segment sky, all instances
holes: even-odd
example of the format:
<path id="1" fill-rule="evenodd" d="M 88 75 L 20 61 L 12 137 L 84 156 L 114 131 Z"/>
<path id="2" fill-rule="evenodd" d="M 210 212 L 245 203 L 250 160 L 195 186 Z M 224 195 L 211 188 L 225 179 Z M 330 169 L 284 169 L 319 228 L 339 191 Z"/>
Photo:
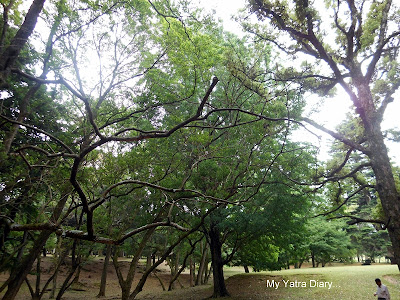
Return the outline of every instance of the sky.
<path id="1" fill-rule="evenodd" d="M 328 128 L 332 130 L 346 118 L 346 113 L 352 110 L 352 105 L 348 95 L 344 92 L 339 90 L 335 97 L 324 100 L 321 106 L 321 99 L 315 96 L 309 96 L 307 99 L 308 106 L 306 107 L 306 111 L 311 111 L 318 107 L 318 111 L 309 116 L 309 117 Z M 239 35 L 241 34 L 241 27 L 230 17 L 246 5 L 246 0 L 197 0 L 200 6 L 205 8 L 205 10 L 215 10 L 215 17 L 222 19 L 224 29 Z M 299 130 L 294 138 L 296 141 L 307 141 L 312 143 L 321 147 L 319 158 L 325 160 L 329 158 L 329 150 L 332 139 L 324 133 L 314 130 L 318 135 L 321 135 L 322 139 L 318 139 L 304 130 Z M 400 122 L 398 117 L 400 110 L 400 93 L 395 94 L 395 101 L 389 105 L 385 113 L 384 120 L 382 124 L 382 129 L 386 130 L 390 128 L 395 128 L 400 129 Z M 389 154 L 397 166 L 400 166 L 400 143 L 388 142 Z"/>

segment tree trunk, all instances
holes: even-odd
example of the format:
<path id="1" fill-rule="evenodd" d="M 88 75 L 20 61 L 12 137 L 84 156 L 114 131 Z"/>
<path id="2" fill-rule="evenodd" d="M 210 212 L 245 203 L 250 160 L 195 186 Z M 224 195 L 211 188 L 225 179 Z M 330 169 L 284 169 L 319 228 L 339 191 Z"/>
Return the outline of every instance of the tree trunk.
<path id="1" fill-rule="evenodd" d="M 38 238 L 34 241 L 33 246 L 28 253 L 21 263 L 16 266 L 13 270 L 10 275 L 10 281 L 7 286 L 8 288 L 2 299 L 3 300 L 13 300 L 17 294 L 20 288 L 26 277 L 32 268 L 34 262 L 36 258 L 40 253 L 45 244 L 49 237 L 52 233 L 52 231 L 43 230 L 39 235 Z M 59 200 L 56 206 L 50 219 L 52 222 L 56 223 L 60 216 L 68 198 L 68 193 Z"/>
<path id="2" fill-rule="evenodd" d="M 247 265 L 242 266 L 244 267 L 245 273 L 249 273 L 249 269 Z"/>
<path id="3" fill-rule="evenodd" d="M 97 296 L 98 297 L 105 297 L 106 283 L 107 279 L 107 275 L 108 267 L 112 249 L 111 245 L 107 245 L 106 249 L 106 253 L 103 268 L 102 273 L 100 286 L 99 293 Z"/>
<path id="4" fill-rule="evenodd" d="M 367 156 L 369 157 L 372 169 L 373 169 L 376 181 L 376 187 L 388 225 L 387 228 L 392 243 L 395 261 L 400 271 L 400 195 L 397 189 L 387 149 L 385 145 L 384 139 L 380 125 L 381 120 L 377 115 L 377 113 L 369 85 L 364 78 L 355 80 L 358 93 L 359 102 L 357 109 L 363 123 L 368 143 L 368 151 Z"/>
<path id="5" fill-rule="evenodd" d="M 214 285 L 213 289 L 214 291 L 212 297 L 215 298 L 230 296 L 226 288 L 223 272 L 223 268 L 224 264 L 223 263 L 221 249 L 222 245 L 220 239 L 220 234 L 218 229 L 215 225 L 211 225 L 209 232 L 210 244 L 211 255 L 212 259 L 213 273 L 213 281 Z"/>
<path id="6" fill-rule="evenodd" d="M 135 253 L 130 264 L 128 272 L 126 279 L 123 278 L 120 268 L 118 264 L 118 256 L 114 255 L 113 259 L 113 263 L 118 277 L 118 281 L 122 290 L 122 300 L 132 299 L 133 297 L 130 298 L 130 292 L 134 278 L 136 273 L 136 269 L 140 258 L 145 247 L 147 243 L 150 239 L 156 228 L 156 227 L 150 229 L 146 232 Z M 117 250 L 114 251 L 117 253 Z"/>
<path id="7" fill-rule="evenodd" d="M 212 269 L 212 265 L 211 264 L 209 271 L 208 269 L 208 274 L 206 274 L 206 276 L 204 284 L 207 284 L 209 281 L 212 271 L 213 267 Z"/>
<path id="8" fill-rule="evenodd" d="M 40 294 L 41 274 L 41 255 L 39 254 L 37 258 L 36 275 L 36 280 L 35 293 L 35 297 L 36 299 L 40 299 Z"/>
<path id="9" fill-rule="evenodd" d="M 190 273 L 189 282 L 190 287 L 193 287 L 194 285 L 194 275 L 195 269 L 194 262 L 192 262 L 192 256 L 190 256 L 189 264 L 189 268 L 190 272 L 188 273 Z"/>
<path id="10" fill-rule="evenodd" d="M 152 263 L 152 255 L 153 254 L 149 253 L 146 258 L 146 269 L 149 269 L 151 267 Z"/>
<path id="11" fill-rule="evenodd" d="M 34 262 L 37 257 L 41 254 L 42 249 L 51 233 L 51 231 L 42 231 L 33 246 L 29 253 L 15 269 L 11 272 L 10 276 L 11 280 L 7 287 L 7 290 L 2 299 L 3 300 L 13 300 L 17 294 L 20 288 L 26 277 L 31 270 Z"/>
<path id="12" fill-rule="evenodd" d="M 207 283 L 208 271 L 209 265 L 208 261 L 209 263 L 209 251 L 207 251 L 206 254 L 205 265 L 203 274 L 201 284 L 203 285 Z"/>
<path id="13" fill-rule="evenodd" d="M 204 246 L 202 242 L 200 245 L 204 247 L 201 247 L 203 248 L 202 255 L 197 275 L 195 284 L 196 286 L 201 284 L 205 268 L 206 260 L 206 256 L 208 249 L 208 245 L 206 242 Z"/>
<path id="14" fill-rule="evenodd" d="M 311 252 L 312 266 L 314 269 L 316 267 L 315 258 L 315 256 L 313 252 Z"/>
<path id="15" fill-rule="evenodd" d="M 0 56 L 0 71 L 4 71 L 8 69 L 12 68 L 19 55 L 20 52 L 25 45 L 28 39 L 32 33 L 36 25 L 37 19 L 41 11 L 42 11 L 45 0 L 34 0 L 29 9 L 25 17 L 25 19 L 19 30 L 17 32 L 8 46 L 3 51 Z M 1 87 L 1 80 L 0 85 Z"/>

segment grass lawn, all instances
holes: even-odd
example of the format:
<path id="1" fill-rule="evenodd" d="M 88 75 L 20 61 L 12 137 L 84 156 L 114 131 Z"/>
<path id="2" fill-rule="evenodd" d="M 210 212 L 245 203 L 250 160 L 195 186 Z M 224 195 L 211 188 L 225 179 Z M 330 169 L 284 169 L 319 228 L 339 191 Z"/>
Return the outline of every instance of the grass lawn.
<path id="1" fill-rule="evenodd" d="M 376 285 L 374 279 L 377 277 L 381 278 L 382 282 L 388 286 L 392 300 L 400 299 L 400 273 L 395 265 L 383 265 L 360 266 L 359 264 L 349 265 L 340 265 L 334 266 L 328 266 L 324 268 L 311 268 L 284 270 L 280 271 L 244 274 L 243 269 L 237 268 L 225 268 L 224 273 L 228 278 L 226 279 L 227 289 L 231 296 L 222 299 L 243 300 L 251 300 L 268 299 L 272 300 L 291 299 L 295 300 L 308 299 L 355 300 L 378 299 L 372 295 L 376 290 Z M 166 293 L 142 295 L 144 299 L 163 299 L 167 300 L 172 299 L 176 300 L 181 299 L 203 300 L 208 298 L 212 293 L 212 287 L 204 287 L 188 288 Z M 275 280 L 275 283 L 279 282 L 279 288 L 266 287 L 267 280 Z M 310 279 L 312 284 L 330 282 L 330 287 L 327 283 L 325 287 L 317 286 L 314 287 L 310 286 Z M 291 281 L 295 286 L 297 280 L 297 287 L 289 287 Z M 301 287 L 302 281 L 306 287 Z M 286 288 L 284 282 L 288 282 Z"/>
<path id="2" fill-rule="evenodd" d="M 376 290 L 374 279 L 378 276 L 388 286 L 392 300 L 400 299 L 400 274 L 396 265 L 378 264 L 367 266 L 362 266 L 358 264 L 348 265 L 341 264 L 322 268 L 310 268 L 294 269 L 270 272 L 253 273 L 245 274 L 243 268 L 233 267 L 224 268 L 227 288 L 231 296 L 223 299 L 242 300 L 251 300 L 268 299 L 272 300 L 289 299 L 297 300 L 306 299 L 358 300 L 371 299 L 378 299 L 372 295 Z M 137 300 L 203 300 L 209 298 L 212 294 L 212 278 L 209 285 L 189 288 L 189 275 L 185 273 L 180 281 L 186 288 L 178 288 L 170 292 L 163 291 L 157 278 L 151 275 L 145 285 L 143 292 L 139 293 Z M 62 299 L 69 300 L 96 300 L 103 262 L 95 259 L 81 270 L 80 283 L 81 290 L 68 290 Z M 111 267 L 107 282 L 106 299 L 112 300 L 120 299 L 120 290 L 115 273 Z M 169 269 L 164 266 L 159 270 L 158 275 L 166 285 L 170 278 Z M 30 299 L 28 288 L 24 284 L 16 300 Z M 271 283 L 273 279 L 275 284 L 279 283 L 278 288 L 266 285 L 267 279 Z M 315 284 L 331 283 L 331 285 L 310 287 L 310 283 Z M 6 275 L 0 273 L 0 282 L 6 280 Z M 127 261 L 121 265 L 126 269 L 130 266 Z M 43 274 L 44 280 L 50 275 L 44 270 Z M 65 277 L 65 270 L 59 276 L 59 280 Z M 47 269 L 51 263 L 48 259 Z M 48 299 L 47 293 L 43 299 Z M 294 286 L 290 288 L 291 281 Z M 140 268 L 138 272 L 144 272 Z"/>
<path id="3" fill-rule="evenodd" d="M 365 299 L 377 299 L 372 295 L 376 290 L 375 278 L 379 277 L 386 286 L 387 284 L 392 300 L 400 298 L 400 274 L 396 265 L 387 265 L 353 266 L 340 266 L 320 268 L 295 269 L 262 273 L 271 281 L 275 277 L 275 282 L 279 282 L 279 287 L 276 289 L 272 287 L 265 287 L 272 294 L 276 295 L 276 299 L 352 299 L 356 300 Z M 325 282 L 332 283 L 331 287 L 327 284 L 323 288 L 322 286 Z M 301 282 L 304 282 L 305 287 L 301 287 Z M 291 281 L 294 287 L 289 287 Z M 286 288 L 283 279 L 287 283 Z"/>

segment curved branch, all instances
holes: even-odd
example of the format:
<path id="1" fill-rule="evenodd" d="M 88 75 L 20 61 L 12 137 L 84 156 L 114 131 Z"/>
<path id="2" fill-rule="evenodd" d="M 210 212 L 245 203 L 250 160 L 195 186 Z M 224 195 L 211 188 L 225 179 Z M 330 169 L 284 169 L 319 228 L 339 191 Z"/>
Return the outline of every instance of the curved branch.
<path id="1" fill-rule="evenodd" d="M 337 216 L 329 218 L 330 219 L 334 219 L 349 218 L 353 220 L 349 222 L 349 225 L 353 225 L 359 223 L 370 223 L 381 224 L 385 226 L 387 223 L 381 220 L 375 219 L 365 219 L 350 215 L 339 215 L 341 216 Z"/>
<path id="2" fill-rule="evenodd" d="M 155 227 L 172 227 L 182 231 L 186 232 L 190 231 L 190 229 L 183 227 L 178 224 L 169 221 L 152 223 L 143 226 L 135 229 L 125 234 L 120 238 L 116 240 L 108 238 L 92 235 L 92 237 L 89 233 L 79 230 L 65 230 L 59 226 L 55 224 L 51 223 L 41 223 L 25 224 L 23 225 L 14 223 L 14 221 L 8 217 L 0 214 L 0 222 L 4 223 L 9 227 L 10 231 L 44 231 L 46 230 L 51 231 L 60 236 L 83 240 L 91 241 L 96 243 L 118 245 L 123 243 L 127 239 L 139 233 Z"/>
<path id="3" fill-rule="evenodd" d="M 331 177 L 335 174 L 342 170 L 343 168 L 346 164 L 349 159 L 351 154 L 354 150 L 353 148 L 350 148 L 347 152 L 344 160 L 338 167 L 330 172 L 327 176 L 327 177 Z"/>
<path id="4" fill-rule="evenodd" d="M 358 189 L 347 197 L 341 204 L 332 210 L 327 212 L 318 214 L 314 216 L 313 217 L 313 218 L 321 216 L 326 216 L 333 213 L 337 211 L 346 204 L 347 204 L 348 201 L 357 194 L 364 189 L 369 187 L 373 187 L 375 186 L 367 185 L 363 185 Z"/>
<path id="5" fill-rule="evenodd" d="M 328 129 L 323 126 L 318 124 L 314 121 L 308 118 L 303 118 L 304 121 L 316 128 L 328 134 L 334 138 L 351 147 L 358 150 L 367 155 L 369 154 L 369 150 L 358 143 L 348 139 L 340 134 L 331 130 Z"/>
<path id="6" fill-rule="evenodd" d="M 17 124 L 21 126 L 23 126 L 32 130 L 43 134 L 47 136 L 59 144 L 69 152 L 69 154 L 73 154 L 74 156 L 74 153 L 71 148 L 70 148 L 64 143 L 62 141 L 51 134 L 43 130 L 30 125 L 26 124 L 25 123 L 13 120 L 5 116 L 1 115 L 0 114 L 0 118 L 1 118 L 8 122 L 13 124 Z"/>

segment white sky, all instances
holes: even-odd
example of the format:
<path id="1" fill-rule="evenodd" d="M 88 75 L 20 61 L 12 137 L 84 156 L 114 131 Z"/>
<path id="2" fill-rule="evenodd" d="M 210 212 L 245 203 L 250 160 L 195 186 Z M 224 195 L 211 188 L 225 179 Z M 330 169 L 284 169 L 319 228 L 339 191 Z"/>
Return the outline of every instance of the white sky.
<path id="1" fill-rule="evenodd" d="M 312 115 L 309 117 L 332 130 L 341 122 L 345 119 L 346 113 L 352 109 L 351 101 L 345 92 L 338 92 L 337 96 L 325 100 L 323 106 L 316 96 L 308 98 L 309 104 L 308 109 L 310 110 L 318 106 L 319 112 Z M 199 2 L 199 6 L 203 6 L 206 10 L 210 10 L 214 9 L 216 17 L 223 20 L 224 29 L 240 35 L 241 29 L 237 23 L 231 19 L 231 16 L 246 5 L 246 0 L 195 0 Z M 321 147 L 319 158 L 324 160 L 329 158 L 328 151 L 332 140 L 326 134 L 313 130 L 324 138 L 319 140 L 304 130 L 298 132 L 297 141 L 308 141 Z M 400 110 L 400 93 L 395 94 L 395 101 L 388 106 L 381 129 L 386 130 L 390 128 L 400 128 L 399 116 Z M 388 143 L 389 153 L 395 163 L 400 167 L 400 143 Z"/>

